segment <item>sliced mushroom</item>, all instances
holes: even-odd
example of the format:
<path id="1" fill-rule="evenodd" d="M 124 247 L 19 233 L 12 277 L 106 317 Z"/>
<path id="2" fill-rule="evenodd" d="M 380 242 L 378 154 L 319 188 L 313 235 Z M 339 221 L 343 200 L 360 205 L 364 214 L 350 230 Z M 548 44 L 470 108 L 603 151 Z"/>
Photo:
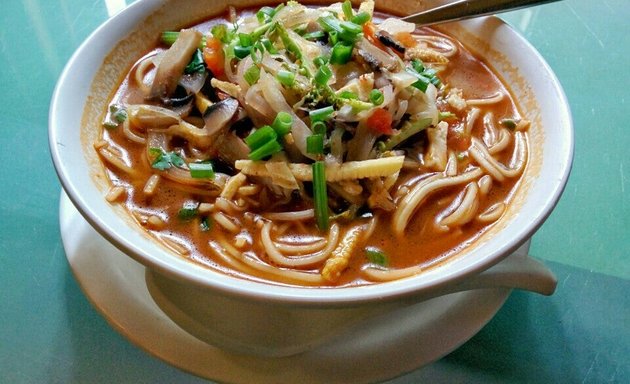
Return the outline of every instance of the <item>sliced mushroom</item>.
<path id="1" fill-rule="evenodd" d="M 404 54 L 406 50 L 404 46 L 393 37 L 389 32 L 382 30 L 381 30 L 377 32 L 377 37 L 381 43 L 385 44 L 384 45 L 394 49 L 402 54 Z"/>
<path id="2" fill-rule="evenodd" d="M 390 71 L 395 71 L 398 67 L 398 63 L 397 59 L 380 49 L 365 38 L 361 38 L 356 45 L 355 53 L 374 69 L 379 70 L 386 69 Z"/>
<path id="3" fill-rule="evenodd" d="M 208 135 L 214 136 L 219 133 L 229 126 L 228 125 L 238 110 L 239 104 L 237 100 L 232 98 L 226 98 L 225 100 L 209 105 L 204 113 L 205 129 Z"/>
<path id="4" fill-rule="evenodd" d="M 227 163 L 233 165 L 238 160 L 247 159 L 250 151 L 249 148 L 244 141 L 233 132 L 229 131 L 223 133 L 214 141 L 214 146 L 220 158 Z"/>
<path id="5" fill-rule="evenodd" d="M 156 74 L 151 87 L 150 97 L 156 99 L 168 98 L 175 90 L 187 64 L 188 64 L 193 54 L 199 45 L 203 35 L 198 31 L 190 29 L 185 29 L 180 32 L 178 37 L 174 44 L 165 52 L 157 68 Z"/>

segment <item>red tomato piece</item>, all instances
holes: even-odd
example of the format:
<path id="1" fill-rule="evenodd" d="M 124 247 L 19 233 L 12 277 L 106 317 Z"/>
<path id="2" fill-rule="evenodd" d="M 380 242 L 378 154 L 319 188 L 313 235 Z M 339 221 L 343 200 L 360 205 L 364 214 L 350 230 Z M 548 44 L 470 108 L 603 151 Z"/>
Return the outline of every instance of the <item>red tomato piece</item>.
<path id="1" fill-rule="evenodd" d="M 207 37 L 206 48 L 205 46 L 203 50 L 203 54 L 204 60 L 207 66 L 215 77 L 222 77 L 224 74 L 224 58 L 223 47 L 221 41 L 213 37 Z"/>
<path id="2" fill-rule="evenodd" d="M 367 121 L 367 125 L 369 129 L 378 134 L 392 135 L 394 133 L 392 127 L 392 121 L 393 121 L 391 113 L 386 110 L 382 108 L 378 108 L 368 117 Z"/>

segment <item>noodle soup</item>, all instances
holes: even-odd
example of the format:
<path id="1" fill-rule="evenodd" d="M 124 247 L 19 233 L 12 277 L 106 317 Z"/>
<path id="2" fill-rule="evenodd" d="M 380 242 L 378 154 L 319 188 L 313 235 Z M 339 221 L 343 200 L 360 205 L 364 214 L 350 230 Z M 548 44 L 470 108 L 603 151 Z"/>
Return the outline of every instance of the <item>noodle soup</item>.
<path id="1" fill-rule="evenodd" d="M 415 26 L 373 11 L 373 2 L 364 2 L 357 10 L 340 3 L 322 9 L 291 3 L 254 10 L 228 10 L 224 16 L 162 34 L 160 45 L 137 61 L 117 90 L 106 114 L 101 139 L 93 144 L 105 164 L 112 186 L 106 197 L 112 204 L 123 204 L 140 225 L 179 256 L 230 275 L 279 284 L 334 287 L 371 284 L 415 275 L 462 250 L 501 218 L 525 168 L 528 155 L 527 120 L 521 117 L 509 91 L 484 63 L 455 40 L 437 30 Z"/>

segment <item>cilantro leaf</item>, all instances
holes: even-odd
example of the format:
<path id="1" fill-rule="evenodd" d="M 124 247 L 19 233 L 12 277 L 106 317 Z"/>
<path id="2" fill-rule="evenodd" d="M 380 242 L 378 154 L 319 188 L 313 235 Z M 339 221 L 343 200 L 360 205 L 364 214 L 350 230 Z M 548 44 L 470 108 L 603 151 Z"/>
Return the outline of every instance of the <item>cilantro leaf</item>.
<path id="1" fill-rule="evenodd" d="M 151 147 L 149 149 L 149 153 L 154 159 L 151 165 L 154 169 L 162 170 L 163 171 L 172 167 L 173 166 L 181 167 L 186 163 L 177 153 L 173 152 L 164 152 L 161 148 Z"/>

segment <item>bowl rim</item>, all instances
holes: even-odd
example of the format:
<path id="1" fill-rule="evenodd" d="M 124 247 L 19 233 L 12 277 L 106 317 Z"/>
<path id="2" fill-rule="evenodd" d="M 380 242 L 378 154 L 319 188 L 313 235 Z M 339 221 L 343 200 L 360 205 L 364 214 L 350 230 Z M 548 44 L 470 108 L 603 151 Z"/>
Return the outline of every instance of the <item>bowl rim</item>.
<path id="1" fill-rule="evenodd" d="M 534 60 L 538 62 L 544 70 L 557 97 L 555 109 L 565 123 L 562 130 L 566 140 L 566 149 L 558 159 L 561 163 L 560 171 L 552 181 L 551 192 L 541 203 L 528 226 L 516 230 L 513 238 L 454 271 L 427 279 L 423 278 L 422 274 L 390 282 L 355 287 L 321 288 L 290 286 L 254 281 L 228 275 L 196 264 L 177 257 L 156 244 L 150 244 L 147 237 L 145 244 L 149 248 L 141 248 L 141 244 L 133 243 L 111 223 L 97 217 L 78 183 L 71 179 L 72 161 L 61 151 L 62 145 L 61 135 L 64 115 L 60 112 L 68 92 L 72 91 L 73 78 L 85 57 L 93 48 L 93 42 L 103 38 L 121 23 L 128 23 L 134 20 L 140 21 L 165 0 L 139 0 L 107 20 L 91 33 L 73 54 L 64 68 L 54 89 L 49 112 L 49 145 L 53 164 L 63 188 L 82 216 L 105 238 L 124 253 L 147 267 L 178 281 L 214 291 L 223 295 L 245 299 L 285 305 L 300 305 L 312 307 L 323 307 L 359 305 L 376 301 L 387 302 L 405 298 L 430 295 L 446 286 L 457 283 L 492 266 L 514 251 L 536 232 L 553 210 L 566 186 L 572 165 L 574 146 L 573 123 L 567 98 L 555 74 L 542 56 L 523 36 L 502 20 L 493 16 L 458 22 L 464 26 L 476 23 L 493 23 L 494 27 L 507 27 L 512 37 L 531 51 Z M 96 66 L 90 76 L 88 89 L 101 66 Z M 104 58 L 113 48 L 115 44 L 103 47 Z M 81 150 L 81 157 L 85 162 L 85 156 Z"/>

